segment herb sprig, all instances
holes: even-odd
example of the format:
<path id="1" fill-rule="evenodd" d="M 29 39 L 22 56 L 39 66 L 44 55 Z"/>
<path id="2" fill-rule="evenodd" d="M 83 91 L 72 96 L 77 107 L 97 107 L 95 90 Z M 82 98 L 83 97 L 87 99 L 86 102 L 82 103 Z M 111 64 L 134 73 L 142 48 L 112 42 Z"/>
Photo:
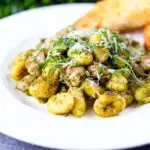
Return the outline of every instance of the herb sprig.
<path id="1" fill-rule="evenodd" d="M 135 73 L 132 67 L 129 63 L 127 63 L 129 62 L 124 59 L 120 57 L 115 55 L 114 57 L 116 57 L 126 64 L 126 68 L 127 66 L 126 71 L 129 71 L 130 72 L 132 76 L 138 84 L 142 84 L 142 83 L 138 78 Z M 120 71 L 123 71 L 124 69 L 121 70 L 120 68 Z"/>

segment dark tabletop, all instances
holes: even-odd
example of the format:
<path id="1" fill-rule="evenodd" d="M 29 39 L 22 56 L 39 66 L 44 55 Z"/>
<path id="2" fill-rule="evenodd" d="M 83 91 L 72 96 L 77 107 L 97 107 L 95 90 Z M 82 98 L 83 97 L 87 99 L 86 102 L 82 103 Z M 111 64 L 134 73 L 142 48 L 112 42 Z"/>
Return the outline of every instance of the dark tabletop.
<path id="1" fill-rule="evenodd" d="M 7 136 L 1 133 L 0 134 L 0 150 L 57 150 L 55 149 L 45 148 L 38 146 L 33 145 L 31 144 L 25 143 L 20 141 Z M 144 146 L 143 146 L 135 148 L 129 149 L 132 150 L 150 150 L 150 145 L 146 145 Z"/>

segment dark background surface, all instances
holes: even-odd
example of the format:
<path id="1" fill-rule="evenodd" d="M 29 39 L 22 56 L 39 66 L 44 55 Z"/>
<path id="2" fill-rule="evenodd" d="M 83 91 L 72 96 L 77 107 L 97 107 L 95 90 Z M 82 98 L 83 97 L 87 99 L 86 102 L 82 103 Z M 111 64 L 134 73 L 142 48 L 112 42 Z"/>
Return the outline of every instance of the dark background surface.
<path id="1" fill-rule="evenodd" d="M 7 136 L 1 133 L 0 134 L 0 150 L 57 150 L 59 149 L 54 149 L 46 148 L 38 146 L 33 145 L 26 143 L 22 142 Z M 145 146 L 135 147 L 137 148 L 131 148 L 127 150 L 150 150 L 150 146 L 148 145 L 143 145 Z"/>
<path id="2" fill-rule="evenodd" d="M 0 0 L 0 18 L 2 18 L 9 15 L 13 14 L 20 11 L 25 10 L 32 8 L 40 7 L 54 4 L 68 3 L 83 2 L 95 2 L 98 0 Z"/>
<path id="3" fill-rule="evenodd" d="M 7 136 L 1 133 L 0 134 L 0 150 L 59 150 L 57 149 L 50 148 L 46 148 L 38 146 L 37 146 L 30 144 L 22 142 Z M 150 150 L 150 146 L 148 145 L 143 145 L 145 146 L 135 147 L 137 148 L 131 148 L 127 150 Z"/>
<path id="4" fill-rule="evenodd" d="M 2 18 L 9 15 L 14 14 L 14 13 L 33 8 L 45 6 L 55 4 L 67 3 L 84 2 L 96 2 L 96 0 L 0 0 L 0 18 Z M 1 133 L 0 134 L 0 150 L 51 150 L 53 149 L 45 148 L 44 148 L 37 146 L 22 142 L 9 137 Z M 134 148 L 131 150 L 150 150 L 150 145 L 146 145 L 140 147 Z"/>

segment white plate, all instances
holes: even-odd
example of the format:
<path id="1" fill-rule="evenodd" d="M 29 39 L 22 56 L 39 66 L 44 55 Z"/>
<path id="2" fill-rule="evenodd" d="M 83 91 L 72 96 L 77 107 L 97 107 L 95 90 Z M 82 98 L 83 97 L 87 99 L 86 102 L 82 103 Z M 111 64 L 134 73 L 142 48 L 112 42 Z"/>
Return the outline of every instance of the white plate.
<path id="1" fill-rule="evenodd" d="M 71 5 L 60 5 L 31 10 L 11 16 L 0 21 L 0 63 L 1 67 L 0 90 L 1 110 L 0 117 L 1 115 L 0 131 L 6 134 L 21 140 L 31 143 L 47 147 L 70 149 L 103 149 L 110 148 L 110 149 L 131 147 L 145 144 L 150 142 L 150 121 L 149 117 L 150 111 L 150 106 L 149 104 L 136 108 L 129 108 L 122 112 L 119 116 L 110 118 L 98 118 L 95 114 L 91 113 L 86 114 L 84 117 L 78 119 L 71 116 L 65 117 L 57 116 L 49 114 L 46 111 L 45 106 L 41 106 L 32 98 L 27 97 L 15 89 L 14 84 L 9 75 L 12 58 L 18 54 L 18 52 L 26 48 L 32 47 L 41 37 L 45 37 L 53 35 L 57 31 L 67 25 L 72 23 L 90 9 L 92 5 L 88 4 L 73 4 Z"/>

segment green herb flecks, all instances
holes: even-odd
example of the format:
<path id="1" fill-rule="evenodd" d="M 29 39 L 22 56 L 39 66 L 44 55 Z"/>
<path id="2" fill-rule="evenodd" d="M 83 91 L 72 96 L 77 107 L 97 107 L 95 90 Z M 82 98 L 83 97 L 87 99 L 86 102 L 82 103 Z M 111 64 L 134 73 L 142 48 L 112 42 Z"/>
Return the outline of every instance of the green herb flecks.
<path id="1" fill-rule="evenodd" d="M 58 53 L 56 56 L 56 54 L 52 55 L 54 54 L 50 54 L 45 63 L 46 66 L 48 63 L 51 65 L 58 67 L 64 68 L 68 66 L 79 66 L 81 65 L 75 62 L 69 58 L 66 58 L 62 55 Z"/>
<path id="2" fill-rule="evenodd" d="M 96 70 L 96 74 L 98 81 L 99 82 L 101 78 L 101 77 L 103 74 L 105 67 L 104 65 L 100 64 L 99 63 L 99 67 L 97 71 Z"/>
<path id="3" fill-rule="evenodd" d="M 128 63 L 129 62 L 120 57 L 116 55 L 113 57 L 116 57 L 126 64 L 126 66 L 130 71 L 132 76 L 136 81 L 138 84 L 142 84 L 142 83 L 138 78 L 133 70 L 132 66 Z"/>
<path id="4" fill-rule="evenodd" d="M 130 69 L 128 68 L 120 68 L 122 69 L 118 69 L 112 73 L 117 74 L 128 72 L 130 73 Z"/>
<path id="5" fill-rule="evenodd" d="M 100 64 L 99 63 L 99 67 L 98 70 L 97 70 L 99 74 L 103 72 L 102 71 L 104 70 L 104 65 Z"/>
<path id="6" fill-rule="evenodd" d="M 101 38 L 101 40 L 99 44 L 99 46 L 102 46 L 109 49 L 111 54 L 112 55 L 116 55 L 114 54 L 121 55 L 129 55 L 129 51 L 126 46 L 126 45 L 119 37 L 116 33 L 113 33 L 111 32 L 107 29 L 99 29 L 98 32 Z"/>

